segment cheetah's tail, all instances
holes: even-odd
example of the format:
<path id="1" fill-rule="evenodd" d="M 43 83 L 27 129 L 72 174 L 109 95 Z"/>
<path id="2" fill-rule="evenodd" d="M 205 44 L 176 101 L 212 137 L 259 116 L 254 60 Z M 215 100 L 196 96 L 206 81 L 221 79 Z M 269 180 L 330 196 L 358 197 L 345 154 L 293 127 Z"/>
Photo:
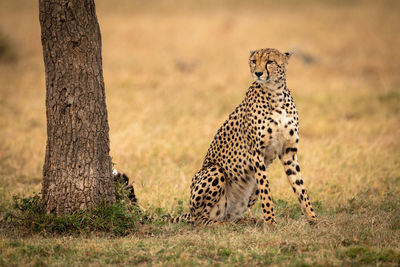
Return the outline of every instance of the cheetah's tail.
<path id="1" fill-rule="evenodd" d="M 172 218 L 168 215 L 163 216 L 162 218 L 164 221 L 168 221 L 172 223 L 187 222 L 191 223 L 191 217 L 190 213 L 189 213 L 176 217 Z"/>

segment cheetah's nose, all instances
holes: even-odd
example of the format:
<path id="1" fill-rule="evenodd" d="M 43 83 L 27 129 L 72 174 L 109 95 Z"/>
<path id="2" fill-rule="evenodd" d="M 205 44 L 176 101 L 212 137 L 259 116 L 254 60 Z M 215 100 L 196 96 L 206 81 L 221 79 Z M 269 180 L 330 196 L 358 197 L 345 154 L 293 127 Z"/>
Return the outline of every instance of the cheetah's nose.
<path id="1" fill-rule="evenodd" d="M 263 75 L 263 72 L 255 72 L 255 74 L 258 78 L 259 77 Z"/>

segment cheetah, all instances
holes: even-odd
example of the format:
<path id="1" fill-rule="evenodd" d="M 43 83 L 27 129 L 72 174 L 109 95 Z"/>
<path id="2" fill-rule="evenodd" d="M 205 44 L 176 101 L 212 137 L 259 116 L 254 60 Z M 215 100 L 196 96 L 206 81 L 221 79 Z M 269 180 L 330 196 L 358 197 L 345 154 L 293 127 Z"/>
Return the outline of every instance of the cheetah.
<path id="1" fill-rule="evenodd" d="M 299 139 L 299 120 L 294 101 L 289 90 L 286 86 L 286 74 L 288 63 L 291 53 L 281 53 L 276 49 L 266 48 L 250 52 L 249 63 L 251 74 L 254 81 L 249 88 L 244 99 L 229 116 L 217 132 L 208 150 L 201 168 L 194 176 L 190 188 L 190 213 L 170 220 L 174 222 L 187 221 L 197 224 L 206 225 L 218 224 L 229 221 L 234 222 L 239 221 L 247 210 L 253 206 L 260 197 L 264 221 L 268 224 L 276 224 L 276 220 L 267 173 L 267 168 L 277 156 L 280 159 L 289 182 L 300 203 L 301 209 L 310 224 L 314 224 L 317 220 L 304 184 L 301 174 L 297 156 Z"/>

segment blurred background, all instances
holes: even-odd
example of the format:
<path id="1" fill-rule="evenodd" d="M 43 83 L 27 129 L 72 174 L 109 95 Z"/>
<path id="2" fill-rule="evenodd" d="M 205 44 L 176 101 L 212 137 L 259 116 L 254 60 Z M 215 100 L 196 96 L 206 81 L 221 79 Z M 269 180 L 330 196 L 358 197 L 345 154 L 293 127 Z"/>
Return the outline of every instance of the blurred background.
<path id="1" fill-rule="evenodd" d="M 152 209 L 158 207 L 174 212 L 177 203 L 187 202 L 191 177 L 200 167 L 209 145 L 218 128 L 243 98 L 251 80 L 248 68 L 249 50 L 268 47 L 295 53 L 289 64 L 287 82 L 296 102 L 300 118 L 300 160 L 304 178 L 312 199 L 331 207 L 361 192 L 366 192 L 369 198 L 382 198 L 389 190 L 399 197 L 400 179 L 400 30 L 400 1 L 327 0 L 279 1 L 200 0 L 120 1 L 96 0 L 97 14 L 101 29 L 103 45 L 103 66 L 110 128 L 111 154 L 117 168 L 135 181 L 135 191 L 142 206 Z M 0 180 L 1 200 L 5 201 L 15 194 L 26 195 L 40 191 L 46 139 L 45 84 L 37 1 L 1 0 L 0 5 Z M 269 171 L 273 197 L 290 201 L 296 201 L 279 163 L 275 162 Z"/>

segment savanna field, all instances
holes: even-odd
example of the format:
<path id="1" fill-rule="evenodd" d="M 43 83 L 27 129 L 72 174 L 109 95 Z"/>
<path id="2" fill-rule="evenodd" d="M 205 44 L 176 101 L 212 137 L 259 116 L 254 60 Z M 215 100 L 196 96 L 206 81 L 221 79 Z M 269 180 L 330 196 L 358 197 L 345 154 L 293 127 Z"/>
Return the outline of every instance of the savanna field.
<path id="1" fill-rule="evenodd" d="M 102 34 L 104 74 L 110 130 L 111 155 L 117 169 L 128 174 L 133 181 L 140 208 L 156 218 L 162 214 L 180 215 L 188 211 L 189 186 L 193 175 L 200 167 L 213 136 L 230 113 L 242 100 L 251 81 L 248 65 L 249 50 L 268 47 L 295 52 L 290 61 L 287 82 L 296 103 L 300 118 L 300 134 L 299 157 L 303 177 L 320 222 L 314 226 L 308 225 L 278 159 L 271 165 L 268 172 L 278 221 L 277 227 L 249 223 L 208 227 L 163 223 L 158 220 L 135 224 L 135 229 L 128 235 L 119 236 L 105 233 L 55 234 L 10 228 L 4 220 L 13 203 L 13 196 L 27 197 L 40 192 L 46 140 L 45 82 L 37 1 L 1 0 L 0 5 L 0 221 L 0 266 L 15 266 L 79 265 L 88 266 L 111 265 L 209 265 L 354 266 L 398 266 L 400 262 L 400 77 L 400 1 L 311 1 L 227 1 L 172 1 L 118 1 L 96 0 L 97 14 Z M 259 203 L 245 216 L 259 218 L 263 217 Z"/>

